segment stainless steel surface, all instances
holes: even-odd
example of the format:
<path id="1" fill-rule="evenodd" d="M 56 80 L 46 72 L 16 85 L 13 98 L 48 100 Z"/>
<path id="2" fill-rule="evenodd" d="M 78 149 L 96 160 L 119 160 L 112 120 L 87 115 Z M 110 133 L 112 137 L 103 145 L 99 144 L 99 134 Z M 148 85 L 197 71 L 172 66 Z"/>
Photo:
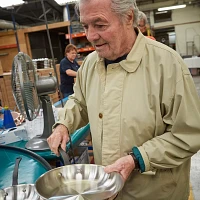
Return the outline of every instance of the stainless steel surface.
<path id="1" fill-rule="evenodd" d="M 36 193 L 34 184 L 22 184 L 18 185 L 18 173 L 19 165 L 22 159 L 22 157 L 17 157 L 15 161 L 15 164 L 13 174 L 12 186 L 7 188 L 3 189 L 0 190 L 0 200 L 39 200 L 40 198 L 40 196 Z"/>
<path id="2" fill-rule="evenodd" d="M 36 193 L 35 188 L 33 184 L 20 184 L 22 185 L 17 185 L 6 188 L 2 190 L 0 190 L 0 200 L 40 200 L 40 196 Z M 16 195 L 15 193 L 16 191 Z"/>
<path id="3" fill-rule="evenodd" d="M 53 169 L 44 174 L 36 181 L 35 186 L 37 193 L 44 199 L 49 199 L 51 200 L 56 199 L 81 200 L 79 199 L 92 200 L 101 200 L 106 199 L 112 196 L 117 193 L 123 188 L 124 182 L 120 174 L 115 172 L 108 174 L 104 172 L 104 168 L 103 166 L 87 164 L 76 164 L 74 165 L 69 165 Z"/>
<path id="4" fill-rule="evenodd" d="M 42 151 L 40 150 L 49 150 L 49 146 L 47 142 L 47 139 L 45 138 L 43 138 L 39 136 L 37 138 L 37 136 L 33 138 L 28 141 L 25 146 L 27 149 L 35 151 L 38 150 Z"/>

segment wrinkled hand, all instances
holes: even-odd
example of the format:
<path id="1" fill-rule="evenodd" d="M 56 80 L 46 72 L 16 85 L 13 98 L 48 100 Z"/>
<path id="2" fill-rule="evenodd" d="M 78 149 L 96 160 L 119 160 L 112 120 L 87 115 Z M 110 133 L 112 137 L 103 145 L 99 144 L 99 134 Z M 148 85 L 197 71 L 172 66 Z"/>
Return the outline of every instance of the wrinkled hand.
<path id="1" fill-rule="evenodd" d="M 56 127 L 53 132 L 50 136 L 51 137 L 47 138 L 47 141 L 52 152 L 53 151 L 57 156 L 59 155 L 58 148 L 60 145 L 61 147 L 65 152 L 66 150 L 66 144 L 69 140 L 68 129 L 63 125 L 61 124 L 57 126 Z"/>
<path id="2" fill-rule="evenodd" d="M 106 173 L 116 172 L 120 173 L 124 180 L 125 181 L 127 180 L 130 174 L 135 167 L 135 164 L 133 159 L 131 155 L 126 155 L 128 156 L 125 156 L 119 159 L 114 163 L 105 167 L 105 169 L 104 169 Z"/>

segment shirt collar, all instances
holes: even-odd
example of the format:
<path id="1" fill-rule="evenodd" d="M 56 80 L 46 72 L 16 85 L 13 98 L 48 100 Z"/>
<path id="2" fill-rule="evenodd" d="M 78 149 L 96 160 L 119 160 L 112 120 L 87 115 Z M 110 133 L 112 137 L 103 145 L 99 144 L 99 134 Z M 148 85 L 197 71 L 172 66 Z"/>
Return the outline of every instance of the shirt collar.
<path id="1" fill-rule="evenodd" d="M 127 58 L 127 54 L 126 54 L 122 56 L 113 61 L 111 60 L 104 59 L 105 65 L 107 68 L 107 65 L 115 63 L 117 63 L 121 62 L 121 61 L 126 59 Z"/>

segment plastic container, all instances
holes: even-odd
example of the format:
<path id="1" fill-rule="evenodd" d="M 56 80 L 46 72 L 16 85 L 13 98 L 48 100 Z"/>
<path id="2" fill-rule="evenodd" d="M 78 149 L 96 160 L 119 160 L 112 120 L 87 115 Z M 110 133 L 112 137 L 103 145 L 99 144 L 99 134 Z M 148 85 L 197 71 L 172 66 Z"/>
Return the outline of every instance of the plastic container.
<path id="1" fill-rule="evenodd" d="M 6 129 L 14 127 L 16 127 L 16 125 L 13 118 L 11 113 L 9 109 L 7 108 L 9 107 L 5 107 L 4 110 L 4 114 L 3 127 Z"/>
<path id="2" fill-rule="evenodd" d="M 3 129 L 3 119 L 0 118 L 0 129 Z"/>

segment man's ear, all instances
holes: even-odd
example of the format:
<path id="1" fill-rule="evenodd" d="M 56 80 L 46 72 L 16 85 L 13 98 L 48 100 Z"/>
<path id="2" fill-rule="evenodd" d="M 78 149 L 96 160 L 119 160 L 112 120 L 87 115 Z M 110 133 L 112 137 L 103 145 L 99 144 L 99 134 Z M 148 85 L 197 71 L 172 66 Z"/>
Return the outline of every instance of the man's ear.
<path id="1" fill-rule="evenodd" d="M 129 25 L 133 26 L 134 18 L 134 12 L 135 11 L 131 10 L 128 12 L 127 19 L 127 25 Z"/>

